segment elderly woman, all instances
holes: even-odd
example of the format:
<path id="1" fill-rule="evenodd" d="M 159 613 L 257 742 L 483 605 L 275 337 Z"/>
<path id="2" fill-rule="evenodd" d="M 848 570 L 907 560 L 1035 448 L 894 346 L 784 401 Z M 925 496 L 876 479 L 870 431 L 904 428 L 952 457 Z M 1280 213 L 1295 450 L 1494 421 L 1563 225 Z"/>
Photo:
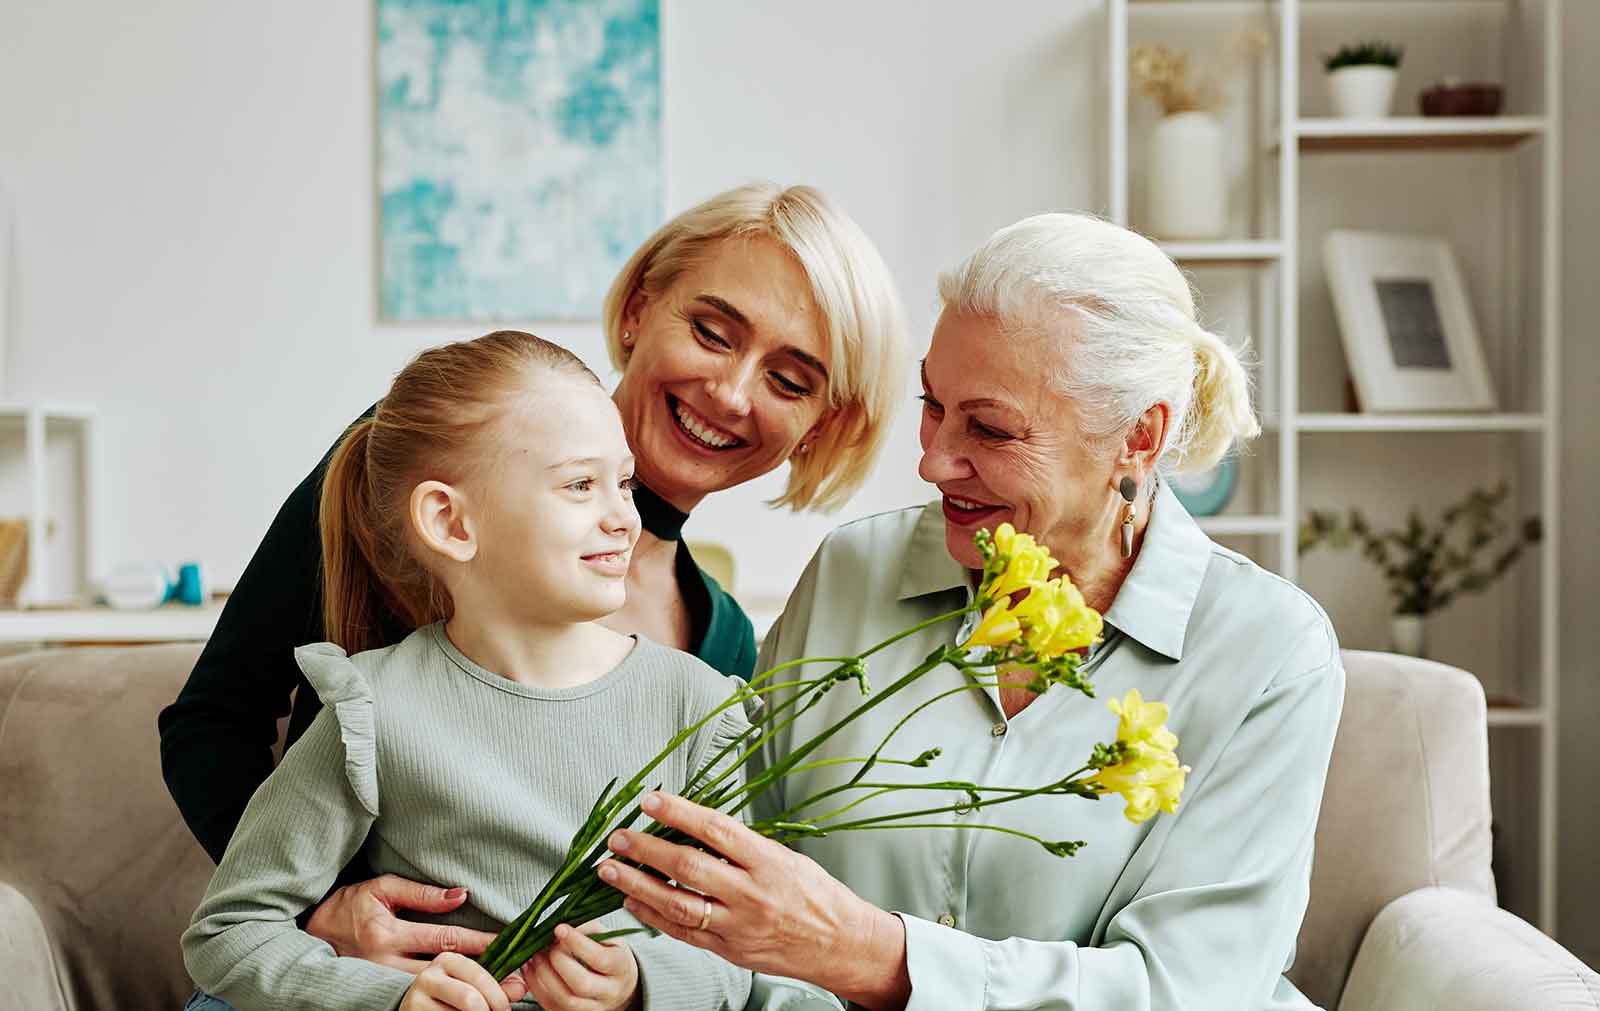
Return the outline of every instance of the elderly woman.
<path id="1" fill-rule="evenodd" d="M 602 866 L 640 920 L 757 971 L 807 980 L 863 1007 L 965 1011 L 1011 1008 L 1111 1011 L 1309 1007 L 1285 977 L 1308 895 L 1314 827 L 1344 690 L 1336 638 L 1322 609 L 1297 587 L 1208 539 L 1161 480 L 1162 471 L 1206 467 L 1257 430 L 1243 367 L 1227 344 L 1197 324 L 1191 290 L 1178 269 L 1148 240 L 1085 215 L 1048 214 L 1000 230 L 939 285 L 944 307 L 922 367 L 921 476 L 941 491 L 939 502 L 846 524 L 823 543 L 763 646 L 760 667 L 804 656 L 844 656 L 972 599 L 979 561 L 973 534 L 1006 522 L 1038 536 L 1105 619 L 1104 636 L 1083 662 L 1101 698 L 1135 689 L 1170 704 L 1181 759 L 1192 768 L 1178 812 L 1134 825 L 1116 804 L 1043 797 L 955 815 L 954 827 L 804 837 L 791 851 L 725 816 L 672 796 L 650 795 L 649 814 L 698 838 L 725 860 L 633 831 L 613 833 L 612 852 L 663 871 L 678 887 L 615 860 Z M 897 774 L 1010 786 L 1038 786 L 1077 766 L 1114 725 L 1103 707 L 1064 689 L 1033 695 L 1024 672 L 925 709 L 899 735 L 909 753 L 937 745 L 944 753 L 926 770 L 896 768 Z M 848 727 L 806 761 L 867 753 L 912 707 L 968 677 L 947 665 Z M 873 657 L 873 668 L 886 678 L 967 634 L 946 621 Z M 860 704 L 840 689 L 771 740 L 765 765 Z M 1065 863 L 1027 840 L 978 828 L 985 823 L 1088 844 Z M 821 766 L 786 780 L 787 797 L 804 798 L 841 780 L 837 767 Z M 931 806 L 916 790 L 868 800 L 851 817 Z"/>
<path id="2" fill-rule="evenodd" d="M 762 183 L 722 193 L 664 223 L 630 258 L 607 295 L 603 319 L 613 363 L 622 374 L 614 395 L 637 465 L 636 503 L 644 526 L 627 575 L 627 602 L 606 624 L 693 653 L 721 672 L 748 677 L 757 659 L 753 631 L 745 612 L 695 562 L 679 536 L 690 511 L 707 496 L 788 465 L 788 486 L 775 503 L 798 509 L 838 505 L 852 494 L 873 467 L 903 382 L 905 322 L 891 278 L 877 250 L 854 222 L 815 189 Z M 271 771 L 277 719 L 289 714 L 287 742 L 297 741 L 321 706 L 292 657 L 295 646 L 327 639 L 321 620 L 318 514 L 326 458 L 289 496 L 243 574 L 185 688 L 159 719 L 165 781 L 191 829 L 214 860 L 220 860 L 250 797 Z M 389 875 L 375 878 L 358 855 L 327 899 L 301 917 L 307 929 L 341 953 L 414 970 L 439 951 L 481 952 L 493 935 L 459 926 L 472 900 L 452 882 L 412 882 Z M 410 630 L 400 614 L 384 615 L 384 642 L 399 642 Z M 436 923 L 397 918 L 396 910 L 418 910 Z"/>

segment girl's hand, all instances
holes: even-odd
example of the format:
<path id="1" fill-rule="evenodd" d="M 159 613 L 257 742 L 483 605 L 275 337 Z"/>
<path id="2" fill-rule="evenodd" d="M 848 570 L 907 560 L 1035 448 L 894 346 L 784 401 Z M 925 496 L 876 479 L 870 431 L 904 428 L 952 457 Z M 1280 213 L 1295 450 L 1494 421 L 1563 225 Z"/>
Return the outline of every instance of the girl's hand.
<path id="1" fill-rule="evenodd" d="M 307 932 L 330 944 L 338 955 L 356 957 L 417 974 L 430 963 L 413 956 L 450 952 L 476 956 L 484 951 L 495 935 L 456 926 L 434 925 L 403 920 L 396 916 L 396 909 L 441 913 L 457 909 L 467 898 L 466 889 L 444 889 L 388 874 L 339 889 L 318 906 L 307 924 Z"/>
<path id="2" fill-rule="evenodd" d="M 597 942 L 589 936 L 602 930 L 597 920 L 577 929 L 564 924 L 556 927 L 556 941 L 533 957 L 518 970 L 529 992 L 546 1011 L 621 1011 L 635 1007 L 638 994 L 638 967 L 631 949 L 620 940 Z"/>
<path id="3" fill-rule="evenodd" d="M 445 1008 L 451 1011 L 510 1011 L 511 1001 L 519 999 L 525 994 L 520 979 L 514 975 L 508 978 L 505 989 L 480 965 L 464 955 L 451 952 L 438 955 L 420 971 L 399 1006 L 399 1011 L 438 1011 Z"/>

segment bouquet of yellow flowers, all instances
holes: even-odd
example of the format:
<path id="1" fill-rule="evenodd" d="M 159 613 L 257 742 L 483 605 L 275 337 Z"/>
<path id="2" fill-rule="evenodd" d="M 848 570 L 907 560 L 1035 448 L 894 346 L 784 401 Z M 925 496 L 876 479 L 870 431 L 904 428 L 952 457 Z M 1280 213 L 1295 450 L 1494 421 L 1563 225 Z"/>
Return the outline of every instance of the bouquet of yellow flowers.
<path id="1" fill-rule="evenodd" d="M 964 781 L 903 783 L 868 777 L 872 770 L 896 766 L 928 767 L 940 757 L 936 747 L 907 760 L 884 757 L 885 747 L 918 712 L 948 696 L 999 685 L 1000 669 L 1032 671 L 1028 689 L 1040 694 L 1057 685 L 1094 697 L 1091 684 L 1079 674 L 1084 649 L 1099 640 L 1103 620 L 1066 576 L 1050 577 L 1059 563 L 1033 537 L 1004 524 L 992 535 L 981 530 L 976 538 L 985 566 L 973 603 L 915 625 L 852 657 L 798 658 L 759 674 L 703 719 L 681 731 L 626 784 L 608 783 L 570 844 L 564 864 L 522 914 L 505 928 L 478 960 L 500 980 L 552 942 L 557 924 L 581 924 L 621 908 L 624 895 L 599 879 L 596 870 L 613 830 L 633 827 L 643 815 L 636 802 L 653 770 L 695 733 L 733 705 L 754 711 L 749 728 L 692 775 L 682 794 L 694 802 L 736 816 L 787 775 L 825 765 L 858 765 L 849 781 L 792 804 L 774 817 L 750 822 L 752 831 L 780 841 L 847 831 L 951 827 L 925 821 L 931 816 L 1005 804 L 1035 796 L 1124 797 L 1126 818 L 1136 823 L 1176 809 L 1189 770 L 1176 759 L 1177 737 L 1166 728 L 1168 709 L 1162 702 L 1145 702 L 1136 689 L 1108 706 L 1119 719 L 1115 740 L 1095 745 L 1084 766 L 1050 783 L 1026 788 L 986 786 Z M 808 761 L 834 734 L 944 663 L 970 674 L 963 686 L 938 694 L 909 711 L 868 755 Z M 853 710 L 743 784 L 734 775 L 750 756 L 836 685 L 855 681 L 865 700 Z M 891 644 L 937 624 L 962 618 L 976 610 L 982 617 L 966 641 L 932 651 L 921 663 L 880 691 L 872 691 L 867 676 L 867 659 Z M 950 797 L 895 814 L 850 818 L 849 813 L 869 798 L 904 790 L 930 791 Z M 1082 841 L 1049 841 L 1005 826 L 970 822 L 964 827 L 1022 836 L 1058 856 L 1072 856 Z M 701 845 L 681 832 L 655 823 L 642 831 L 674 842 Z M 804 665 L 826 665 L 826 672 L 811 678 L 797 673 Z M 783 691 L 783 703 L 760 705 L 761 697 Z M 600 940 L 635 932 L 624 930 L 595 935 Z M 802 816 L 830 799 L 824 813 Z"/>

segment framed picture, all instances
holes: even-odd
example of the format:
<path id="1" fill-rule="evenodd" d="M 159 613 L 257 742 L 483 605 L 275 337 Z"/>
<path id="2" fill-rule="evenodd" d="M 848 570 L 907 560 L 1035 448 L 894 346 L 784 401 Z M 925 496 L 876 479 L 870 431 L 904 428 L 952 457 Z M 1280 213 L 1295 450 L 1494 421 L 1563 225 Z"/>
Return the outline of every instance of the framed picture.
<path id="1" fill-rule="evenodd" d="M 1362 410 L 1372 412 L 1493 410 L 1496 400 L 1457 263 L 1447 242 L 1440 238 L 1342 230 L 1334 230 L 1324 240 L 1325 267 L 1345 351 Z"/>
<path id="2" fill-rule="evenodd" d="M 380 314 L 389 321 L 461 320 L 496 321 L 598 320 L 607 288 L 630 255 L 661 223 L 664 185 L 659 0 L 376 0 Z"/>

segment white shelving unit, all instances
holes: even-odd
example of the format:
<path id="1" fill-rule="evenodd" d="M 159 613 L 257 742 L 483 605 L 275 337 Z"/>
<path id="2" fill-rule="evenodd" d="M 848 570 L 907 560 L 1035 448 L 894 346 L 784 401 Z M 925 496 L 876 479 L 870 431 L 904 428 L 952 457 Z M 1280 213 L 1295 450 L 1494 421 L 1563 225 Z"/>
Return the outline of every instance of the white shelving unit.
<path id="1" fill-rule="evenodd" d="M 1258 465 L 1272 472 L 1260 496 L 1269 514 L 1207 517 L 1201 526 L 1214 536 L 1249 538 L 1260 561 L 1298 581 L 1297 526 L 1306 506 L 1340 507 L 1342 500 L 1302 501 L 1302 486 L 1328 456 L 1343 451 L 1345 464 L 1391 445 L 1455 439 L 1482 439 L 1498 465 L 1524 477 L 1513 483 L 1521 502 L 1535 502 L 1544 529 L 1537 570 L 1526 577 L 1519 624 L 1530 627 L 1521 661 L 1537 656 L 1537 670 L 1523 684 L 1537 697 L 1517 706 L 1490 704 L 1491 753 L 1522 748 L 1534 734 L 1538 786 L 1532 907 L 1521 912 L 1549 934 L 1555 926 L 1557 752 L 1553 717 L 1558 703 L 1558 516 L 1560 283 L 1561 0 L 1107 0 L 1110 214 L 1119 223 L 1130 224 L 1130 91 L 1127 57 L 1132 35 L 1191 49 L 1192 37 L 1161 33 L 1177 17 L 1238 25 L 1243 18 L 1269 21 L 1276 38 L 1252 93 L 1242 151 L 1263 153 L 1244 168 L 1251 202 L 1245 234 L 1222 241 L 1161 242 L 1163 250 L 1194 274 L 1203 294 L 1212 267 L 1251 274 L 1253 335 L 1260 361 L 1267 448 Z M 1304 205 L 1318 195 L 1302 179 L 1302 160 L 1354 154 L 1369 186 L 1398 160 L 1441 157 L 1514 158 L 1530 152 L 1538 168 L 1523 172 L 1521 163 L 1492 170 L 1505 180 L 1491 199 L 1502 209 L 1490 226 L 1503 233 L 1506 265 L 1537 262 L 1537 281 L 1520 285 L 1511 271 L 1487 324 L 1500 327 L 1501 350 L 1523 351 L 1525 360 L 1504 369 L 1524 392 L 1507 398 L 1518 409 L 1492 414 L 1360 414 L 1302 410 L 1302 384 L 1308 382 L 1300 345 L 1308 264 L 1300 243 Z M 1508 104 L 1517 114 L 1486 118 L 1396 118 L 1351 120 L 1305 115 L 1301 93 L 1306 13 L 1319 19 L 1318 46 L 1333 32 L 1339 42 L 1382 35 L 1409 17 L 1437 26 L 1441 19 L 1490 16 L 1517 30 L 1500 33 L 1503 62 L 1530 68 L 1508 86 Z M 1507 204 L 1536 222 L 1533 241 L 1522 243 Z M 1348 480 L 1371 485 L 1377 476 L 1352 469 Z M 1481 285 L 1502 281 L 1493 275 L 1477 278 Z M 1487 199 L 1463 213 L 1483 213 Z M 1321 234 L 1307 234 L 1312 250 Z"/>
<path id="2" fill-rule="evenodd" d="M 20 431 L 21 466 L 20 475 L 25 484 L 26 516 L 28 523 L 28 574 L 18 602 L 25 606 L 57 603 L 78 594 L 97 571 L 95 495 L 100 453 L 96 428 L 96 414 L 92 408 L 55 402 L 0 400 L 0 433 L 14 439 Z M 49 454 L 52 440 L 63 436 L 75 442 L 77 488 L 73 497 L 78 509 L 73 571 L 65 580 L 55 570 L 50 549 L 51 531 L 63 509 L 60 503 L 66 500 L 53 485 Z M 7 616 L 0 611 L 0 623 Z"/>

